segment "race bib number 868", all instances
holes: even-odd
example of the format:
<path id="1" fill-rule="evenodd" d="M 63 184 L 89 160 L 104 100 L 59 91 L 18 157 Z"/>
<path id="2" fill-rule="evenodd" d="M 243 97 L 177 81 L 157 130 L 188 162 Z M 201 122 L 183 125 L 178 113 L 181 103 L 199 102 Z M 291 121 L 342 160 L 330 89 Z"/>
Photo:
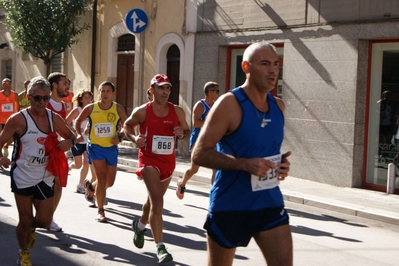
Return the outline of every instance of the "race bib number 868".
<path id="1" fill-rule="evenodd" d="M 172 136 L 163 136 L 155 135 L 153 136 L 152 145 L 152 151 L 154 154 L 169 155 L 173 153 L 174 147 L 174 137 Z"/>

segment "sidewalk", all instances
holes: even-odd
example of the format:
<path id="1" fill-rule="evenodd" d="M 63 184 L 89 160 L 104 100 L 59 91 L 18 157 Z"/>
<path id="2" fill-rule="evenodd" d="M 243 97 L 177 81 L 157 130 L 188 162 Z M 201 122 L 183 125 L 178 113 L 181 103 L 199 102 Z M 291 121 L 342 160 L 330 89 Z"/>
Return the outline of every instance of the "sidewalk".
<path id="1" fill-rule="evenodd" d="M 286 201 L 290 201 L 298 203 L 322 208 L 383 222 L 399 225 L 399 195 L 389 194 L 374 191 L 355 188 L 343 188 L 317 182 L 290 177 L 279 184 Z M 130 147 L 126 144 L 119 147 L 119 154 L 118 163 L 127 166 L 137 168 L 137 149 Z M 175 179 L 180 178 L 190 165 L 190 159 L 178 157 L 176 163 L 176 168 L 173 175 Z M 198 172 L 192 179 L 201 182 L 210 182 L 211 174 L 211 170 L 201 167 Z M 175 186 L 176 182 L 172 181 L 171 185 Z"/>

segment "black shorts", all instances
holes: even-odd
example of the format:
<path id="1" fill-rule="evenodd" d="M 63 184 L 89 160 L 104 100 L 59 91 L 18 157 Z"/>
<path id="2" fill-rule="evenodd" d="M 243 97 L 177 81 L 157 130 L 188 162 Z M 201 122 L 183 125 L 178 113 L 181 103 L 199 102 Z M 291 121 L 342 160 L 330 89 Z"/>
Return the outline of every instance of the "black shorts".
<path id="1" fill-rule="evenodd" d="M 208 236 L 210 237 L 221 246 L 225 248 L 234 248 L 240 246 L 246 247 L 255 233 L 275 228 L 279 226 L 289 224 L 289 217 L 287 212 L 282 206 L 277 208 L 273 208 L 251 211 L 227 211 L 212 213 L 208 213 L 208 215 L 204 227 L 207 231 Z"/>
<path id="2" fill-rule="evenodd" d="M 13 179 L 11 179 L 11 191 L 15 193 L 21 195 L 29 196 L 33 195 L 33 199 L 44 200 L 50 198 L 54 196 L 54 188 L 53 190 L 54 185 L 50 187 L 43 181 L 33 186 L 27 188 L 19 189 L 17 187 Z"/>
<path id="3" fill-rule="evenodd" d="M 86 146 L 87 147 L 86 143 L 84 144 L 78 143 L 71 148 L 71 152 L 74 157 L 79 156 L 80 156 L 87 150 Z"/>

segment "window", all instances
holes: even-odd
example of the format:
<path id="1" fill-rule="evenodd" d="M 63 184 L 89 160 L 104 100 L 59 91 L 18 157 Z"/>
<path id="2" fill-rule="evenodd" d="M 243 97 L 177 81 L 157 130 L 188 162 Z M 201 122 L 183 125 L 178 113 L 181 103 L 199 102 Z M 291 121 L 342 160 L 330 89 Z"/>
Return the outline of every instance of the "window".
<path id="1" fill-rule="evenodd" d="M 135 49 L 135 36 L 131 34 L 127 34 L 120 36 L 118 39 L 118 46 L 117 51 L 134 51 Z"/>
<path id="2" fill-rule="evenodd" d="M 61 54 L 57 54 L 52 60 L 52 66 L 51 72 L 59 72 L 63 73 L 64 67 L 63 65 L 64 61 L 64 53 L 59 53 Z"/>
<path id="3" fill-rule="evenodd" d="M 369 104 L 367 133 L 368 131 L 367 146 L 367 158 L 365 163 L 366 170 L 365 185 L 385 187 L 387 183 L 388 164 L 392 163 L 399 150 L 399 142 L 392 141 L 392 138 L 395 134 L 398 138 L 397 122 L 399 117 L 399 42 L 383 42 L 379 41 L 370 43 L 370 54 L 371 62 L 369 72 Z"/>
<path id="4" fill-rule="evenodd" d="M 6 77 L 12 80 L 12 60 L 10 59 L 6 61 Z"/>

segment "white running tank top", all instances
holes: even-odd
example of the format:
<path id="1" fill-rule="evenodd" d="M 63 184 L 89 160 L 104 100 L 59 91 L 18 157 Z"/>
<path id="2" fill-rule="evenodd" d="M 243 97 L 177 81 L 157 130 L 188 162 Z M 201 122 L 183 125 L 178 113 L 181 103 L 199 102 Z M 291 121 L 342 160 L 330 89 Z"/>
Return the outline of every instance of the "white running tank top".
<path id="1" fill-rule="evenodd" d="M 52 187 L 54 182 L 54 176 L 45 169 L 48 163 L 48 156 L 45 156 L 45 149 L 44 142 L 48 134 L 39 130 L 34 121 L 26 109 L 21 111 L 26 121 L 26 132 L 18 139 L 14 139 L 14 149 L 12 157 L 12 168 L 10 174 L 14 180 L 16 185 L 19 189 L 27 188 L 35 185 L 43 181 L 49 186 Z M 52 111 L 46 109 L 51 131 L 53 131 Z"/>

